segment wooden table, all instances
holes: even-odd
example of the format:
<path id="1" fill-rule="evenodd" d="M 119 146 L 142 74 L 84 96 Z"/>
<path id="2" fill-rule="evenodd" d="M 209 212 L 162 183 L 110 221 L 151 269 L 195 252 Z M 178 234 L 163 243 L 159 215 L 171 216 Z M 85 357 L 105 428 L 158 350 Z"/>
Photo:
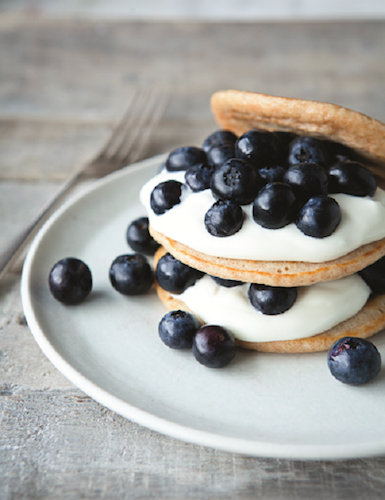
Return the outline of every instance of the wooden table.
<path id="1" fill-rule="evenodd" d="M 140 23 L 42 19 L 38 17 L 3 16 L 0 21 L 0 246 L 13 236 L 75 167 L 94 153 L 122 113 L 129 97 L 138 83 L 167 84 L 172 88 L 172 99 L 163 122 L 152 142 L 148 157 L 180 145 L 197 144 L 215 127 L 209 108 L 210 94 L 217 89 L 237 88 L 282 95 L 329 101 L 359 110 L 385 122 L 385 22 L 268 24 Z M 303 462 L 242 456 L 184 443 L 158 434 L 130 422 L 99 405 L 68 382 L 41 353 L 25 323 L 19 293 L 21 266 L 19 262 L 0 284 L 0 499 L 155 498 L 179 499 L 183 498 L 344 499 L 379 499 L 385 496 L 385 458 L 333 462 Z"/>

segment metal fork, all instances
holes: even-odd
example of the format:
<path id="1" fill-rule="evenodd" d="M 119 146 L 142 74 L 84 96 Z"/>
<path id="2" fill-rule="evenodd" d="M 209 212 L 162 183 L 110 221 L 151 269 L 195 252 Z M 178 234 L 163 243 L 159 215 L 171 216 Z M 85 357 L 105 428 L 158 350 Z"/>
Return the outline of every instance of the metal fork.
<path id="1" fill-rule="evenodd" d="M 159 123 L 168 104 L 168 93 L 163 90 L 142 87 L 133 93 L 127 110 L 123 118 L 113 131 L 107 142 L 93 159 L 74 173 L 41 210 L 25 229 L 21 232 L 4 248 L 0 249 L 0 280 L 15 261 L 32 237 L 59 205 L 67 194 L 82 180 L 89 178 L 99 178 L 105 175 L 137 161 L 142 158 L 150 142 L 153 133 Z"/>

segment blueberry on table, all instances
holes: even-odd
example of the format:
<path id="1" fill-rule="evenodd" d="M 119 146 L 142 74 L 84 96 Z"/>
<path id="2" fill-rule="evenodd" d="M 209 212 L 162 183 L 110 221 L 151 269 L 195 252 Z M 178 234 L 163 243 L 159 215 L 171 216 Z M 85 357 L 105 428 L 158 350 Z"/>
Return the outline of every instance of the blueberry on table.
<path id="1" fill-rule="evenodd" d="M 235 152 L 233 143 L 226 142 L 218 145 L 213 146 L 207 153 L 207 160 L 213 167 L 218 168 L 224 163 L 228 160 L 235 157 Z"/>
<path id="2" fill-rule="evenodd" d="M 253 307 L 265 315 L 274 315 L 281 314 L 290 309 L 297 299 L 297 288 L 293 287 L 276 287 L 260 284 L 252 283 L 249 288 L 248 295 L 249 300 Z"/>
<path id="3" fill-rule="evenodd" d="M 215 325 L 205 325 L 199 329 L 194 337 L 192 351 L 197 361 L 203 365 L 210 368 L 221 368 L 229 364 L 235 356 L 236 352 L 236 343 L 233 334 L 228 330 L 223 327 Z"/>
<path id="4" fill-rule="evenodd" d="M 346 384 L 356 386 L 368 383 L 378 375 L 381 369 L 381 356 L 374 344 L 365 339 L 353 337 L 343 337 L 335 342 L 328 353 L 327 362 L 331 374 L 338 380 Z"/>
<path id="5" fill-rule="evenodd" d="M 119 256 L 114 260 L 110 267 L 109 274 L 110 281 L 115 290 L 122 294 L 131 296 L 144 294 L 148 292 L 154 282 L 154 275 L 150 266 L 145 257 L 141 254 L 128 254 Z"/>
<path id="6" fill-rule="evenodd" d="M 335 164 L 329 168 L 329 193 L 343 193 L 361 197 L 368 196 L 372 197 L 374 194 L 377 186 L 376 181 L 371 171 L 360 163 L 351 161 L 343 161 Z"/>
<path id="7" fill-rule="evenodd" d="M 226 288 L 231 288 L 245 284 L 241 281 L 228 279 L 224 279 L 219 277 L 213 276 L 210 275 L 211 278 L 219 285 Z"/>
<path id="8" fill-rule="evenodd" d="M 385 293 L 385 257 L 382 258 L 362 270 L 358 273 L 370 288 L 373 293 L 379 295 Z"/>
<path id="9" fill-rule="evenodd" d="M 297 199 L 303 202 L 316 195 L 324 195 L 328 194 L 328 187 L 329 177 L 327 172 L 324 168 L 317 164 L 311 163 L 299 163 L 288 168 L 283 177 L 283 182 L 284 182 L 290 185 Z"/>
<path id="10" fill-rule="evenodd" d="M 171 293 L 180 294 L 184 292 L 188 287 L 193 285 L 197 280 L 203 277 L 204 273 L 192 268 L 176 259 L 171 254 L 167 253 L 158 260 L 155 275 L 157 282 L 161 288 Z"/>
<path id="11" fill-rule="evenodd" d="M 180 199 L 182 194 L 182 188 L 183 184 L 177 181 L 170 180 L 162 182 L 155 187 L 151 193 L 150 202 L 151 207 L 155 214 L 160 215 L 171 209 L 174 206 L 180 203 Z"/>
<path id="12" fill-rule="evenodd" d="M 245 161 L 237 158 L 231 158 L 223 164 L 213 173 L 210 186 L 214 196 L 223 200 L 229 200 L 240 205 L 246 205 L 252 202 L 256 196 L 262 184 L 258 170 Z"/>
<path id="13" fill-rule="evenodd" d="M 255 222 L 261 226 L 270 229 L 276 229 L 281 228 L 292 222 L 296 216 L 297 206 L 297 200 L 290 186 L 281 182 L 274 182 L 267 184 L 261 189 L 253 203 L 252 215 Z"/>
<path id="14" fill-rule="evenodd" d="M 257 169 L 262 180 L 265 184 L 272 182 L 281 182 L 283 181 L 283 177 L 286 171 L 286 170 L 283 166 L 277 165 L 271 165 L 273 166 L 268 166 Z"/>
<path id="15" fill-rule="evenodd" d="M 230 131 L 226 130 L 218 130 L 206 137 L 203 143 L 202 148 L 206 153 L 214 146 L 220 145 L 224 143 L 231 143 L 234 145 L 237 139 L 236 135 Z"/>
<path id="16" fill-rule="evenodd" d="M 228 237 L 238 232 L 242 228 L 244 217 L 244 213 L 241 207 L 235 203 L 227 200 L 217 200 L 205 214 L 204 222 L 206 229 L 212 236 L 219 237 Z"/>
<path id="17" fill-rule="evenodd" d="M 171 348 L 178 349 L 187 349 L 192 348 L 193 338 L 197 331 L 200 327 L 200 323 L 197 317 L 187 311 L 176 310 L 168 313 L 162 318 L 159 324 L 158 331 L 160 337 L 164 344 Z"/>
<path id="18" fill-rule="evenodd" d="M 169 155 L 165 163 L 166 169 L 169 171 L 181 171 L 186 170 L 193 165 L 205 162 L 206 160 L 206 155 L 203 149 L 193 146 L 186 146 L 184 147 L 180 147 L 172 151 Z"/>
<path id="19" fill-rule="evenodd" d="M 288 146 L 288 155 L 287 159 L 288 167 L 300 163 L 314 163 L 324 167 L 327 162 L 327 156 L 326 149 L 323 142 L 315 138 L 307 136 L 301 136 L 294 139 Z"/>
<path id="20" fill-rule="evenodd" d="M 90 292 L 92 288 L 92 276 L 89 267 L 82 261 L 76 258 L 68 257 L 57 262 L 50 271 L 48 280 L 50 291 L 54 298 L 60 302 L 67 305 L 73 305 L 78 304 L 84 300 Z"/>
<path id="21" fill-rule="evenodd" d="M 240 136 L 235 145 L 235 151 L 236 157 L 247 161 L 258 168 L 274 164 L 279 158 L 280 139 L 272 132 L 253 129 Z"/>
<path id="22" fill-rule="evenodd" d="M 296 225 L 305 235 L 317 238 L 322 238 L 330 236 L 338 226 L 341 220 L 341 211 L 338 203 L 332 198 L 322 195 L 311 197 L 299 211 L 295 223 Z"/>
<path id="23" fill-rule="evenodd" d="M 141 217 L 131 222 L 127 229 L 126 236 L 127 242 L 134 251 L 148 255 L 153 255 L 160 245 L 153 239 L 149 232 L 149 221 L 147 217 Z"/>
<path id="24" fill-rule="evenodd" d="M 195 192 L 202 191 L 210 187 L 211 178 L 215 169 L 214 166 L 205 162 L 195 165 L 188 168 L 185 174 L 185 180 L 187 185 Z"/>

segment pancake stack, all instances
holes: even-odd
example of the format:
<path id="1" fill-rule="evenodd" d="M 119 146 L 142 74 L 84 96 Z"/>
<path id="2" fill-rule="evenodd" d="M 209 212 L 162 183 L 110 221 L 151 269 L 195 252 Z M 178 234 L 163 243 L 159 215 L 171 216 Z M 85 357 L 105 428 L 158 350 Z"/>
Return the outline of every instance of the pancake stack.
<path id="1" fill-rule="evenodd" d="M 230 90 L 215 93 L 212 97 L 211 105 L 214 116 L 221 129 L 233 132 L 239 137 L 247 131 L 255 129 L 263 131 L 294 134 L 298 136 L 308 136 L 339 144 L 350 151 L 374 174 L 379 188 L 385 184 L 385 125 L 360 113 L 331 104 L 271 96 L 241 91 Z M 300 260 L 296 258 L 278 259 L 239 257 L 238 251 L 233 257 L 229 250 L 218 255 L 213 251 L 205 251 L 208 247 L 182 237 L 183 231 L 174 230 L 169 232 L 166 226 L 158 223 L 164 215 L 157 215 L 152 212 L 149 200 L 149 191 L 143 188 L 142 199 L 148 211 L 151 235 L 162 247 L 156 254 L 156 263 L 166 252 L 188 266 L 214 277 L 246 283 L 258 283 L 275 287 L 309 287 L 319 283 L 328 283 L 351 276 L 378 261 L 385 255 L 385 217 L 378 237 L 364 244 L 350 245 L 346 252 L 321 261 L 312 258 Z M 340 322 L 325 331 L 310 336 L 281 340 L 246 341 L 233 332 L 240 346 L 261 351 L 289 353 L 322 351 L 329 349 L 336 340 L 344 336 L 369 337 L 385 328 L 385 295 L 375 295 L 368 290 L 369 298 L 363 307 L 351 317 Z M 183 300 L 183 296 L 168 292 L 156 284 L 159 297 L 169 310 L 183 309 L 195 313 Z M 191 209 L 191 218 L 183 221 L 183 227 L 193 226 L 196 215 Z M 311 245 L 322 244 L 320 240 L 305 236 L 311 240 Z M 266 229 L 276 234 L 279 247 L 279 229 Z M 208 319 L 198 314 L 202 323 L 207 323 Z M 204 302 L 210 303 L 211 297 L 203 297 Z M 285 312 L 280 315 L 281 324 L 285 316 Z M 217 324 L 228 327 L 218 319 Z M 224 242 L 225 238 L 215 238 Z M 180 204 L 185 203 L 182 196 Z M 178 208 L 176 204 L 170 211 Z M 257 319 L 254 327 L 258 329 Z"/>

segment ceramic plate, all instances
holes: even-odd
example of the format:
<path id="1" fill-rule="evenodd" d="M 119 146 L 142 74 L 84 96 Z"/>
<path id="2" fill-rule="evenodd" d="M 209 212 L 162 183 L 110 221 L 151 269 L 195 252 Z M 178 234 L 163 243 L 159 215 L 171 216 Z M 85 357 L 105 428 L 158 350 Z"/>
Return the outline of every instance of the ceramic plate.
<path id="1" fill-rule="evenodd" d="M 26 260 L 22 278 L 22 296 L 25 313 L 30 329 L 42 350 L 55 366 L 80 389 L 103 405 L 131 420 L 164 434 L 190 442 L 228 451 L 257 456 L 298 459 L 334 459 L 366 457 L 385 454 L 385 371 L 373 382 L 363 387 L 352 387 L 339 383 L 328 372 L 325 353 L 289 355 L 260 353 L 239 350 L 233 362 L 224 369 L 209 369 L 197 363 L 190 351 L 183 352 L 167 348 L 158 337 L 157 329 L 159 321 L 166 311 L 153 292 L 146 296 L 130 298 L 119 294 L 110 285 L 108 275 L 110 264 L 117 255 L 131 252 L 125 239 L 126 227 L 134 219 L 145 214 L 139 200 L 139 191 L 144 182 L 159 170 L 163 157 L 157 157 L 126 168 L 95 183 L 68 203 L 47 222 L 34 241 Z M 67 256 L 77 257 L 88 263 L 93 275 L 93 291 L 84 303 L 70 307 L 60 304 L 51 297 L 47 284 L 48 273 L 56 261 Z M 373 339 L 385 360 L 385 335 L 380 333 Z"/>

